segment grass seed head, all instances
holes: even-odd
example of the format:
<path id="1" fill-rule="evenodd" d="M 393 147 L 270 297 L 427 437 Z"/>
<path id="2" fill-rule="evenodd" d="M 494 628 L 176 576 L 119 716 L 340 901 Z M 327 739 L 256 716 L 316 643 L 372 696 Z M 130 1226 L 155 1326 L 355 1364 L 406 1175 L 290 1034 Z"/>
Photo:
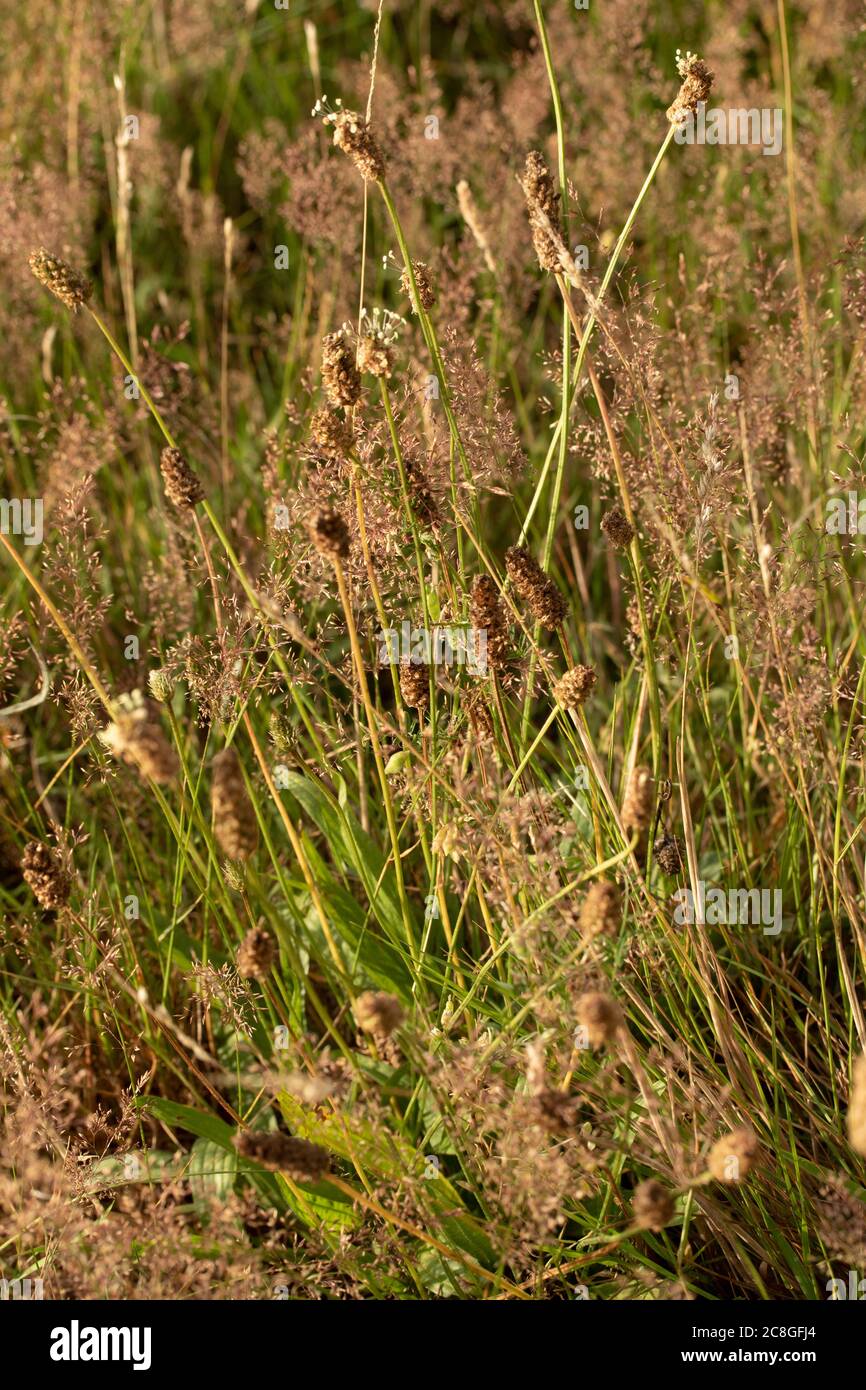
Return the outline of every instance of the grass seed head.
<path id="1" fill-rule="evenodd" d="M 430 701 L 429 680 L 429 664 L 404 661 L 400 663 L 399 678 L 401 694 L 405 704 L 420 711 L 427 710 Z"/>
<path id="2" fill-rule="evenodd" d="M 212 802 L 214 835 L 222 852 L 231 860 L 245 860 L 254 852 L 258 844 L 258 826 L 254 809 L 247 792 L 238 755 L 233 746 L 228 746 L 213 759 Z"/>
<path id="3" fill-rule="evenodd" d="M 596 671 L 591 667 L 578 664 L 567 672 L 555 683 L 554 690 L 555 698 L 564 709 L 574 709 L 580 707 L 592 692 L 597 680 Z"/>
<path id="4" fill-rule="evenodd" d="M 33 841 L 26 846 L 21 861 L 22 876 L 41 906 L 48 911 L 57 909 L 65 905 L 69 898 L 72 880 L 70 875 L 65 870 L 61 856 L 57 850 L 41 842 Z"/>
<path id="5" fill-rule="evenodd" d="M 263 980 L 270 970 L 276 957 L 274 938 L 264 928 L 253 928 L 247 934 L 238 949 L 236 962 L 238 973 L 244 978 Z"/>
<path id="6" fill-rule="evenodd" d="M 43 247 L 32 253 L 29 258 L 30 269 L 37 280 L 52 293 L 73 312 L 77 312 L 79 308 L 87 303 L 93 295 L 93 283 L 75 269 L 66 261 L 50 254 Z"/>
<path id="7" fill-rule="evenodd" d="M 375 1037 L 387 1038 L 402 1024 L 404 1012 L 399 1000 L 395 996 L 385 992 L 366 991 L 357 997 L 353 1006 L 354 1018 L 359 1028 Z"/>
<path id="8" fill-rule="evenodd" d="M 355 351 L 345 332 L 341 329 L 324 336 L 323 342 L 322 365 L 322 381 L 327 395 L 333 406 L 353 406 L 360 399 L 362 387 L 360 374 L 356 365 Z"/>
<path id="9" fill-rule="evenodd" d="M 543 157 L 539 151 L 531 151 L 526 159 L 522 183 L 536 255 L 541 269 L 556 274 L 562 272 L 561 241 L 558 226 L 560 196 L 555 190 L 553 182 Z"/>
<path id="10" fill-rule="evenodd" d="M 436 295 L 431 273 L 426 263 L 418 260 L 412 260 L 412 270 L 417 290 L 417 296 L 421 306 L 425 311 L 429 311 L 436 303 Z M 408 270 L 403 270 L 401 277 L 401 287 L 404 293 L 410 301 L 413 311 L 417 312 L 411 277 Z"/>
<path id="11" fill-rule="evenodd" d="M 160 466 L 167 498 L 176 507 L 181 510 L 190 510 L 203 500 L 205 491 L 180 449 L 167 445 L 162 451 L 160 459 Z"/>
<path id="12" fill-rule="evenodd" d="M 577 1122 L 580 1104 L 579 1099 L 560 1090 L 548 1087 L 540 1088 L 533 1096 L 530 1105 L 530 1113 L 534 1122 L 549 1135 L 565 1134 L 573 1130 Z"/>
<path id="13" fill-rule="evenodd" d="M 353 438 L 350 428 L 344 419 L 330 408 L 323 408 L 314 412 L 310 421 L 310 439 L 317 451 L 329 459 L 348 459 L 353 446 Z"/>
<path id="14" fill-rule="evenodd" d="M 668 1224 L 674 1213 L 674 1202 L 668 1189 L 656 1179 L 647 1179 L 639 1184 L 635 1192 L 632 1205 L 632 1212 L 635 1223 L 642 1229 L 659 1232 Z"/>
<path id="15" fill-rule="evenodd" d="M 664 873 L 670 877 L 674 877 L 683 872 L 685 859 L 685 847 L 682 840 L 676 835 L 664 834 L 654 844 L 654 856 L 657 863 Z"/>
<path id="16" fill-rule="evenodd" d="M 713 1145 L 708 1158 L 708 1168 L 716 1180 L 727 1183 L 736 1183 L 746 1176 L 757 1160 L 759 1153 L 757 1137 L 749 1127 L 743 1126 L 735 1129 L 720 1139 Z"/>
<path id="17" fill-rule="evenodd" d="M 600 527 L 612 545 L 618 549 L 626 549 L 631 544 L 635 534 L 634 529 L 622 511 L 616 508 L 612 508 L 603 515 Z"/>
<path id="18" fill-rule="evenodd" d="M 366 334 L 361 337 L 359 342 L 357 364 L 360 371 L 376 378 L 386 379 L 391 377 L 393 366 L 393 357 L 389 347 L 373 335 Z"/>
<path id="19" fill-rule="evenodd" d="M 315 513 L 309 520 L 307 528 L 313 545 L 320 554 L 333 562 L 346 559 L 349 554 L 349 533 L 342 515 L 334 510 L 322 509 Z"/>
<path id="20" fill-rule="evenodd" d="M 172 784 L 180 773 L 177 754 L 163 731 L 156 706 L 151 702 L 140 702 L 118 711 L 114 719 L 99 734 L 100 740 L 115 757 L 136 768 L 144 778 L 162 786 Z"/>
<path id="21" fill-rule="evenodd" d="M 600 992 L 589 992 L 580 996 L 576 1003 L 576 1014 L 579 1025 L 584 1028 L 591 1048 L 599 1047 L 612 1040 L 623 1024 L 622 1012 L 616 1000 L 610 996 Z"/>
<path id="22" fill-rule="evenodd" d="M 154 668 L 148 674 L 148 687 L 153 699 L 162 704 L 171 700 L 175 687 L 174 679 L 162 668 Z"/>
<path id="23" fill-rule="evenodd" d="M 642 833 L 648 829 L 652 819 L 654 800 L 654 790 L 651 770 L 644 766 L 636 766 L 630 774 L 622 809 L 622 817 L 624 828 L 629 836 Z"/>
<path id="24" fill-rule="evenodd" d="M 610 881 L 601 879 L 591 884 L 582 902 L 579 919 L 581 932 L 584 938 L 591 939 L 601 935 L 614 936 L 618 931 L 622 921 L 620 892 L 616 884 Z"/>
<path id="25" fill-rule="evenodd" d="M 486 632 L 486 657 L 488 665 L 494 670 L 501 670 L 506 666 L 510 652 L 507 618 L 499 597 L 499 591 L 493 579 L 488 574 L 475 577 L 472 586 L 470 604 L 470 620 L 474 630 Z"/>
<path id="26" fill-rule="evenodd" d="M 334 127 L 333 143 L 351 159 L 365 181 L 380 181 L 385 175 L 385 161 L 381 150 L 366 119 L 357 112 L 342 109 L 324 119 Z"/>
<path id="27" fill-rule="evenodd" d="M 560 626 L 566 614 L 566 603 L 557 586 L 544 571 L 527 548 L 514 545 L 506 551 L 505 559 L 506 571 L 516 593 L 527 605 L 533 617 L 545 628 L 554 629 Z"/>
<path id="28" fill-rule="evenodd" d="M 684 56 L 677 50 L 676 61 L 678 73 L 683 80 L 676 98 L 667 111 L 668 122 L 677 123 L 688 112 L 696 112 L 699 103 L 707 100 L 711 90 L 714 76 L 702 59 L 689 52 Z"/>

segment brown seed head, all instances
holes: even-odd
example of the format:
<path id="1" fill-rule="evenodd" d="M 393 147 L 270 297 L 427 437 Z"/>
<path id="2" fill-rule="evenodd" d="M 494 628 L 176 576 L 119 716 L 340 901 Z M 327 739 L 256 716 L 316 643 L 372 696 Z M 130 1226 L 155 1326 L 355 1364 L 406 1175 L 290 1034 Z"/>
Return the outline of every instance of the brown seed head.
<path id="1" fill-rule="evenodd" d="M 581 905 L 580 914 L 580 926 L 583 937 L 591 939 L 602 934 L 612 936 L 618 932 L 621 922 L 621 899 L 619 890 L 616 884 L 607 880 L 598 880 L 591 884 Z"/>
<path id="2" fill-rule="evenodd" d="M 562 623 L 566 610 L 566 604 L 557 586 L 544 571 L 526 547 L 514 546 L 506 551 L 505 559 L 506 571 L 516 593 L 527 604 L 533 617 L 544 627 L 555 630 Z"/>
<path id="3" fill-rule="evenodd" d="M 324 1148 L 304 1140 L 279 1133 L 245 1132 L 236 1135 L 234 1142 L 238 1154 L 273 1171 L 283 1173 L 293 1181 L 315 1183 L 321 1181 L 330 1170 L 330 1161 L 328 1153 Z"/>
<path id="4" fill-rule="evenodd" d="M 659 866 L 666 875 L 673 877 L 681 873 L 684 865 L 685 847 L 681 839 L 674 835 L 665 834 L 656 841 L 654 847 L 654 856 Z"/>
<path id="5" fill-rule="evenodd" d="M 258 825 L 253 807 L 247 792 L 238 755 L 233 746 L 229 746 L 214 757 L 212 768 L 212 806 L 214 834 L 221 851 L 231 860 L 246 860 L 255 850 L 258 843 Z"/>
<path id="6" fill-rule="evenodd" d="M 493 579 L 487 574 L 474 578 L 470 599 L 470 623 L 477 632 L 486 632 L 486 660 L 491 669 L 500 670 L 506 666 L 510 648 L 507 619 L 499 598 L 499 591 Z"/>
<path id="7" fill-rule="evenodd" d="M 644 766 L 637 766 L 631 771 L 622 808 L 622 818 L 624 827 L 629 837 L 647 830 L 652 818 L 654 799 L 653 781 L 650 769 Z"/>
<path id="8" fill-rule="evenodd" d="M 354 349 L 342 330 L 338 330 L 325 336 L 323 340 L 322 369 L 322 381 L 329 399 L 334 406 L 350 406 L 355 404 L 361 396 L 361 378 L 356 363 Z"/>
<path id="9" fill-rule="evenodd" d="M 578 1118 L 580 1103 L 578 1098 L 553 1088 L 545 1087 L 536 1091 L 530 1103 L 530 1113 L 533 1120 L 545 1132 L 553 1135 L 567 1133 L 575 1127 Z"/>
<path id="10" fill-rule="evenodd" d="M 746 1176 L 757 1160 L 759 1153 L 757 1137 L 751 1129 L 744 1126 L 733 1130 L 715 1143 L 710 1151 L 708 1159 L 708 1168 L 716 1180 L 728 1183 L 736 1183 Z"/>
<path id="11" fill-rule="evenodd" d="M 559 198 L 543 157 L 539 151 L 533 151 L 527 154 L 522 183 L 536 255 L 541 269 L 557 274 L 562 271 L 561 246 L 562 239 L 559 229 Z"/>
<path id="12" fill-rule="evenodd" d="M 114 720 L 99 733 L 100 739 L 114 756 L 136 768 L 143 777 L 159 785 L 170 785 L 179 774 L 179 764 L 176 752 L 164 734 L 156 705 L 150 701 L 118 712 Z"/>
<path id="13" fill-rule="evenodd" d="M 404 1012 L 399 1000 L 393 995 L 383 992 L 367 991 L 358 996 L 353 1005 L 354 1018 L 359 1028 L 377 1038 L 387 1038 L 400 1026 L 404 1017 Z"/>
<path id="14" fill-rule="evenodd" d="M 589 992 L 580 996 L 576 1003 L 576 1014 L 579 1025 L 586 1031 L 587 1039 L 591 1047 L 599 1047 L 613 1038 L 622 1025 L 623 1017 L 618 1003 L 611 996 L 598 992 Z"/>
<path id="15" fill-rule="evenodd" d="M 412 266 L 418 298 L 421 307 L 428 311 L 436 304 L 436 295 L 429 267 L 423 261 L 413 261 Z M 417 312 L 411 279 L 408 270 L 404 270 L 401 277 L 401 288 L 409 300 L 414 312 Z"/>
<path id="16" fill-rule="evenodd" d="M 852 1071 L 851 1084 L 847 1122 L 847 1130 L 850 1146 L 857 1153 L 866 1157 L 866 1051 L 856 1059 Z"/>
<path id="17" fill-rule="evenodd" d="M 204 498 L 204 491 L 198 479 L 190 467 L 181 451 L 175 447 L 167 446 L 161 451 L 160 466 L 167 498 L 175 506 L 180 509 L 191 509 Z"/>
<path id="18" fill-rule="evenodd" d="M 484 742 L 492 740 L 494 732 L 494 724 L 484 692 L 479 687 L 469 691 L 466 697 L 465 703 L 477 740 Z"/>
<path id="19" fill-rule="evenodd" d="M 175 689 L 175 681 L 164 668 L 154 668 L 148 674 L 148 687 L 153 698 L 160 703 L 170 702 Z"/>
<path id="20" fill-rule="evenodd" d="M 276 957 L 275 944 L 271 935 L 264 928 L 253 928 L 246 935 L 237 952 L 237 969 L 240 976 L 244 978 L 263 980 L 270 970 Z"/>
<path id="21" fill-rule="evenodd" d="M 374 335 L 366 334 L 360 338 L 358 350 L 357 364 L 360 371 L 378 378 L 388 379 L 392 375 L 393 361 L 392 353 L 387 345 Z"/>
<path id="22" fill-rule="evenodd" d="M 684 58 L 677 53 L 677 66 L 679 74 L 683 80 L 676 98 L 667 111 L 667 119 L 673 124 L 681 120 L 687 112 L 696 112 L 699 103 L 708 99 L 711 90 L 714 76 L 703 60 L 689 52 Z"/>
<path id="23" fill-rule="evenodd" d="M 61 856 L 58 851 L 43 843 L 32 840 L 26 847 L 21 860 L 22 875 L 41 907 L 48 911 L 60 908 L 69 900 L 72 878 L 65 870 Z"/>
<path id="24" fill-rule="evenodd" d="M 422 711 L 427 709 L 429 705 L 429 665 L 425 663 L 415 663 L 408 661 L 401 661 L 399 672 L 400 689 L 403 700 L 406 705 Z"/>
<path id="25" fill-rule="evenodd" d="M 310 422 L 310 438 L 315 448 L 326 457 L 332 459 L 347 459 L 353 446 L 353 439 L 351 431 L 342 417 L 329 408 L 322 408 L 313 413 Z"/>
<path id="26" fill-rule="evenodd" d="M 333 143 L 351 158 L 362 177 L 367 181 L 379 181 L 384 177 L 385 169 L 384 157 L 365 118 L 353 111 L 342 110 L 329 118 L 334 127 Z"/>
<path id="27" fill-rule="evenodd" d="M 639 1184 L 633 1198 L 632 1210 L 635 1223 L 642 1229 L 661 1231 L 671 1219 L 674 1213 L 674 1204 L 670 1192 L 657 1179 L 647 1179 Z"/>
<path id="28" fill-rule="evenodd" d="M 571 669 L 554 684 L 554 696 L 564 709 L 576 709 L 585 702 L 595 686 L 597 678 L 594 668 L 582 665 L 577 665 Z"/>
<path id="29" fill-rule="evenodd" d="M 639 638 L 642 634 L 640 611 L 640 605 L 637 595 L 633 594 L 629 601 L 626 611 L 626 618 L 630 632 Z M 644 612 L 647 624 L 651 631 L 656 626 L 657 614 L 655 606 L 644 594 Z"/>
<path id="30" fill-rule="evenodd" d="M 32 253 L 29 258 L 30 268 L 37 280 L 74 312 L 90 300 L 93 290 L 92 283 L 65 261 L 48 253 L 43 247 Z"/>
<path id="31" fill-rule="evenodd" d="M 307 525 L 311 541 L 320 554 L 332 561 L 346 559 L 349 553 L 349 533 L 342 515 L 334 510 L 320 510 L 311 517 Z"/>
<path id="32" fill-rule="evenodd" d="M 612 508 L 603 515 L 600 527 L 612 545 L 619 549 L 625 549 L 631 544 L 635 534 L 634 529 L 627 519 L 623 512 L 616 508 Z"/>

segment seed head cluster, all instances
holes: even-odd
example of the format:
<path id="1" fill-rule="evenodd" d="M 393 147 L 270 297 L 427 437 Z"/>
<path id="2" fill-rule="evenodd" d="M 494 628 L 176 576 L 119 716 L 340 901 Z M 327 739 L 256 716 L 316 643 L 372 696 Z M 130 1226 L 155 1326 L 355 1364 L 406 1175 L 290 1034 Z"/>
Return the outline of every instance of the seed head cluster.
<path id="1" fill-rule="evenodd" d="M 554 629 L 560 626 L 566 613 L 566 603 L 557 586 L 542 569 L 531 553 L 525 547 L 515 546 L 508 549 L 505 556 L 506 571 L 517 595 L 525 602 L 536 621 L 546 628 Z"/>
<path id="2" fill-rule="evenodd" d="M 562 271 L 561 240 L 558 225 L 560 196 L 555 190 L 553 182 L 543 157 L 539 151 L 531 151 L 526 158 L 522 184 L 535 251 L 541 269 L 553 273 L 558 273 Z"/>
<path id="3" fill-rule="evenodd" d="M 564 709 L 575 709 L 584 704 L 595 686 L 597 678 L 595 670 L 591 667 L 578 664 L 565 673 L 555 684 L 554 691 L 555 698 Z"/>
<path id="4" fill-rule="evenodd" d="M 315 549 L 324 557 L 332 562 L 343 560 L 348 557 L 350 547 L 348 530 L 345 521 L 340 513 L 329 509 L 322 509 L 313 514 L 308 520 L 307 529 Z"/>
<path id="5" fill-rule="evenodd" d="M 52 255 L 42 248 L 30 254 L 29 261 L 30 269 L 37 280 L 73 312 L 89 302 L 93 292 L 93 283 L 75 269 L 66 261 Z"/>
<path id="6" fill-rule="evenodd" d="M 356 112 L 349 110 L 341 110 L 326 118 L 333 126 L 333 143 L 350 158 L 365 181 L 380 181 L 385 175 L 385 161 L 379 146 L 366 119 Z"/>
<path id="7" fill-rule="evenodd" d="M 685 847 L 681 839 L 675 835 L 663 834 L 654 844 L 654 856 L 657 863 L 663 872 L 670 877 L 675 877 L 683 871 L 685 855 Z"/>
<path id="8" fill-rule="evenodd" d="M 591 939 L 601 935 L 612 936 L 618 932 L 621 922 L 621 897 L 617 885 L 610 881 L 600 879 L 591 884 L 581 904 L 579 921 L 581 932 L 584 938 Z"/>
<path id="9" fill-rule="evenodd" d="M 230 860 L 241 861 L 248 859 L 257 848 L 259 835 L 255 812 L 247 791 L 238 754 L 233 746 L 228 746 L 213 759 L 212 778 L 212 805 L 214 836 L 221 850 Z"/>
<path id="10" fill-rule="evenodd" d="M 635 535 L 634 529 L 622 511 L 614 507 L 605 513 L 601 521 L 601 528 L 611 544 L 618 549 L 627 549 Z"/>
<path id="11" fill-rule="evenodd" d="M 470 605 L 470 621 L 474 630 L 486 632 L 486 657 L 489 667 L 495 671 L 504 669 L 508 661 L 510 650 L 507 621 L 496 583 L 489 575 L 476 576 L 472 586 Z"/>
<path id="12" fill-rule="evenodd" d="M 335 406 L 353 406 L 361 398 L 361 378 L 355 359 L 355 351 L 345 332 L 341 329 L 326 335 L 323 341 L 322 366 L 322 382 L 329 401 Z"/>
<path id="13" fill-rule="evenodd" d="M 247 934 L 238 949 L 237 958 L 237 968 L 239 975 L 243 978 L 262 980 L 266 977 L 272 966 L 276 957 L 275 944 L 272 936 L 264 928 L 253 928 Z"/>
<path id="14" fill-rule="evenodd" d="M 636 766 L 630 774 L 622 809 L 622 817 L 624 829 L 629 836 L 642 833 L 648 829 L 652 819 L 654 800 L 654 786 L 651 770 L 644 766 Z"/>
<path id="15" fill-rule="evenodd" d="M 418 300 L 425 311 L 429 311 L 436 304 L 436 295 L 431 272 L 429 268 L 424 262 L 417 260 L 412 260 L 412 268 Z M 408 270 L 403 270 L 401 277 L 401 288 L 415 311 L 415 294 L 413 289 L 412 280 Z"/>
<path id="16" fill-rule="evenodd" d="M 639 1184 L 635 1191 L 632 1207 L 634 1221 L 640 1228 L 657 1232 L 662 1230 L 670 1221 L 674 1213 L 674 1204 L 670 1192 L 662 1183 L 655 1179 L 647 1179 Z"/>
<path id="17" fill-rule="evenodd" d="M 188 510 L 204 499 L 204 491 L 201 484 L 180 450 L 175 447 L 167 446 L 161 451 L 160 466 L 167 498 L 176 507 L 181 510 Z"/>
<path id="18" fill-rule="evenodd" d="M 115 757 L 136 768 L 144 779 L 161 786 L 173 784 L 179 775 L 179 762 L 176 752 L 164 733 L 156 705 L 151 702 L 141 702 L 117 712 L 114 720 L 98 734 L 101 741 Z"/>
<path id="19" fill-rule="evenodd" d="M 425 663 L 416 663 L 409 661 L 404 661 L 400 663 L 399 678 L 401 694 L 405 704 L 420 711 L 427 710 L 430 701 L 429 678 L 430 666 Z"/>
<path id="20" fill-rule="evenodd" d="M 38 841 L 32 841 L 25 848 L 21 862 L 22 875 L 41 907 L 48 911 L 56 910 L 65 905 L 69 899 L 72 880 L 65 868 L 60 853 L 50 846 Z"/>
<path id="21" fill-rule="evenodd" d="M 676 98 L 667 111 L 667 118 L 672 124 L 682 120 L 686 113 L 695 113 L 699 103 L 707 100 L 711 90 L 714 76 L 703 60 L 689 52 L 683 57 L 678 49 L 677 54 L 677 70 L 683 81 Z"/>
<path id="22" fill-rule="evenodd" d="M 375 1037 L 388 1038 L 403 1022 L 404 1012 L 399 1000 L 395 996 L 385 992 L 368 991 L 359 995 L 354 1002 L 353 1009 L 355 1020 L 359 1028 Z"/>
<path id="23" fill-rule="evenodd" d="M 733 1130 L 717 1141 L 710 1150 L 708 1161 L 708 1168 L 714 1178 L 720 1182 L 735 1183 L 743 1179 L 750 1171 L 758 1159 L 759 1149 L 756 1135 L 749 1127 L 743 1126 Z"/>
<path id="24" fill-rule="evenodd" d="M 623 1024 L 623 1018 L 621 1010 L 615 999 L 604 993 L 595 991 L 582 994 L 576 1002 L 576 1015 L 578 1023 L 585 1031 L 590 1046 L 594 1048 L 600 1047 L 614 1038 Z"/>
<path id="25" fill-rule="evenodd" d="M 314 412 L 310 419 L 310 439 L 315 449 L 325 457 L 331 459 L 348 459 L 353 445 L 352 434 L 346 421 L 335 411 L 329 408 L 323 408 Z"/>

